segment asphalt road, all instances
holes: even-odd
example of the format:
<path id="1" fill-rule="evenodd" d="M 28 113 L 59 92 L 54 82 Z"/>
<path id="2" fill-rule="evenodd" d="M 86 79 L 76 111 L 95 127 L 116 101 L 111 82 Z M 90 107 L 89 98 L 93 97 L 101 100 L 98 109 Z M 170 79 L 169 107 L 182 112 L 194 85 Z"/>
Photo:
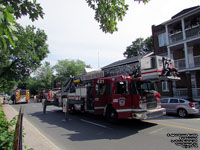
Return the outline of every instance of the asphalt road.
<path id="1" fill-rule="evenodd" d="M 70 115 L 69 119 L 65 120 L 64 114 L 61 110 L 61 108 L 50 106 L 47 107 L 47 113 L 44 115 L 42 111 L 42 103 L 30 103 L 28 104 L 22 104 L 12 105 L 17 111 L 21 105 L 24 106 L 24 116 L 37 128 L 48 138 L 53 142 L 59 147 L 64 150 L 162 150 L 179 150 L 187 149 L 182 147 L 186 145 L 186 141 L 184 142 L 180 141 L 179 146 L 176 140 L 181 139 L 186 140 L 186 136 L 192 137 L 197 136 L 197 141 L 192 142 L 198 144 L 199 148 L 188 148 L 191 149 L 199 149 L 200 145 L 200 115 L 184 119 L 173 116 L 165 116 L 151 120 L 140 121 L 134 120 L 122 120 L 117 124 L 112 124 L 107 122 L 104 118 L 100 116 L 96 116 L 88 114 L 84 114 Z"/>

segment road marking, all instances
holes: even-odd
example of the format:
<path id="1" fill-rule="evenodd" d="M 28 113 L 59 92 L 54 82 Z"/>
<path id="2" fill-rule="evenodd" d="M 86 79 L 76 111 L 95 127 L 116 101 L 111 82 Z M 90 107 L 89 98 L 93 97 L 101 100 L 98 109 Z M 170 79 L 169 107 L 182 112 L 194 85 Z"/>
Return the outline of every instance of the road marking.
<path id="1" fill-rule="evenodd" d="M 149 134 L 151 134 L 155 133 L 164 129 L 165 128 L 159 128 L 159 129 L 149 132 Z"/>
<path id="2" fill-rule="evenodd" d="M 195 129 L 181 126 L 174 125 L 165 123 L 160 123 L 151 121 L 143 120 L 143 122 L 152 123 L 160 125 L 172 127 L 176 128 L 180 128 L 188 130 L 199 131 L 200 133 L 200 129 Z"/>
<path id="3" fill-rule="evenodd" d="M 72 120 L 73 119 L 67 118 L 60 121 L 65 122 Z"/>
<path id="4" fill-rule="evenodd" d="M 80 119 L 81 121 L 94 125 L 104 128 L 109 128 L 109 127 L 99 124 L 89 121 L 82 119 Z"/>
<path id="5" fill-rule="evenodd" d="M 33 107 L 37 107 L 39 106 L 33 105 L 31 106 Z"/>

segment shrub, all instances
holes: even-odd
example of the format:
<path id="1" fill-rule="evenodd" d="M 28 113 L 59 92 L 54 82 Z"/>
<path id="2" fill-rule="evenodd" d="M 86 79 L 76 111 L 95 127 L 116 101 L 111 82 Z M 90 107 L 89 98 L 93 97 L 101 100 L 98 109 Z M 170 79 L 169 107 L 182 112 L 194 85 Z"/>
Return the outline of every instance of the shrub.
<path id="1" fill-rule="evenodd" d="M 13 127 L 16 123 L 16 117 L 14 117 L 9 123 L 6 119 L 4 112 L 2 110 L 2 105 L 0 105 L 0 149 L 3 150 L 11 150 L 13 149 L 14 133 L 14 129 L 10 128 Z"/>

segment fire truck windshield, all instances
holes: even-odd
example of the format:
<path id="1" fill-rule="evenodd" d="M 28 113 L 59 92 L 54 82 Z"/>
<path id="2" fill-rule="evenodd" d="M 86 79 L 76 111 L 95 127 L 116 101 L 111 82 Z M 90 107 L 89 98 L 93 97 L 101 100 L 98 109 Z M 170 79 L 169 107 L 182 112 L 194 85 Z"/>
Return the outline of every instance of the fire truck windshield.
<path id="1" fill-rule="evenodd" d="M 140 94 L 153 93 L 157 93 L 158 89 L 157 90 L 157 86 L 155 82 L 145 81 L 136 81 L 138 82 L 133 82 L 131 86 L 133 94 Z"/>
<path id="2" fill-rule="evenodd" d="M 20 95 L 26 95 L 26 90 L 20 90 Z"/>

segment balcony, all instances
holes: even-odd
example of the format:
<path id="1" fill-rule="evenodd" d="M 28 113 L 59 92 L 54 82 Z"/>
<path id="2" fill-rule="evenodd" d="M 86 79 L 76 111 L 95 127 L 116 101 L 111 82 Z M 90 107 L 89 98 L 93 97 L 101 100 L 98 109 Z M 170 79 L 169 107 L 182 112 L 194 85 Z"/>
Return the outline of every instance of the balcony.
<path id="1" fill-rule="evenodd" d="M 198 23 L 198 24 L 190 26 L 185 29 L 184 28 L 185 32 L 186 40 L 191 38 L 195 38 L 199 36 L 200 36 L 200 23 Z M 182 29 L 180 29 L 176 31 L 175 32 L 172 28 L 170 32 L 173 32 L 169 34 L 169 44 L 172 44 L 183 41 L 183 32 L 180 30 Z"/>
<path id="2" fill-rule="evenodd" d="M 179 32 L 176 32 L 172 34 L 169 35 L 169 40 L 170 44 L 176 43 L 177 42 L 183 40 L 183 35 L 182 31 L 177 31 Z"/>
<path id="3" fill-rule="evenodd" d="M 179 70 L 184 69 L 186 69 L 185 60 L 186 59 L 177 59 L 179 60 L 174 60 L 175 67 Z"/>
<path id="4" fill-rule="evenodd" d="M 174 60 L 174 64 L 177 69 L 179 70 L 186 69 L 185 61 L 184 57 L 183 59 Z M 194 62 L 193 63 L 189 63 L 189 68 L 193 68 L 200 67 L 200 54 L 199 56 L 195 56 L 191 59 L 194 59 Z"/>
<path id="5" fill-rule="evenodd" d="M 197 37 L 195 36 L 200 36 L 200 25 L 198 25 L 200 24 L 193 26 L 189 28 L 185 29 L 186 37 L 186 38 Z"/>

